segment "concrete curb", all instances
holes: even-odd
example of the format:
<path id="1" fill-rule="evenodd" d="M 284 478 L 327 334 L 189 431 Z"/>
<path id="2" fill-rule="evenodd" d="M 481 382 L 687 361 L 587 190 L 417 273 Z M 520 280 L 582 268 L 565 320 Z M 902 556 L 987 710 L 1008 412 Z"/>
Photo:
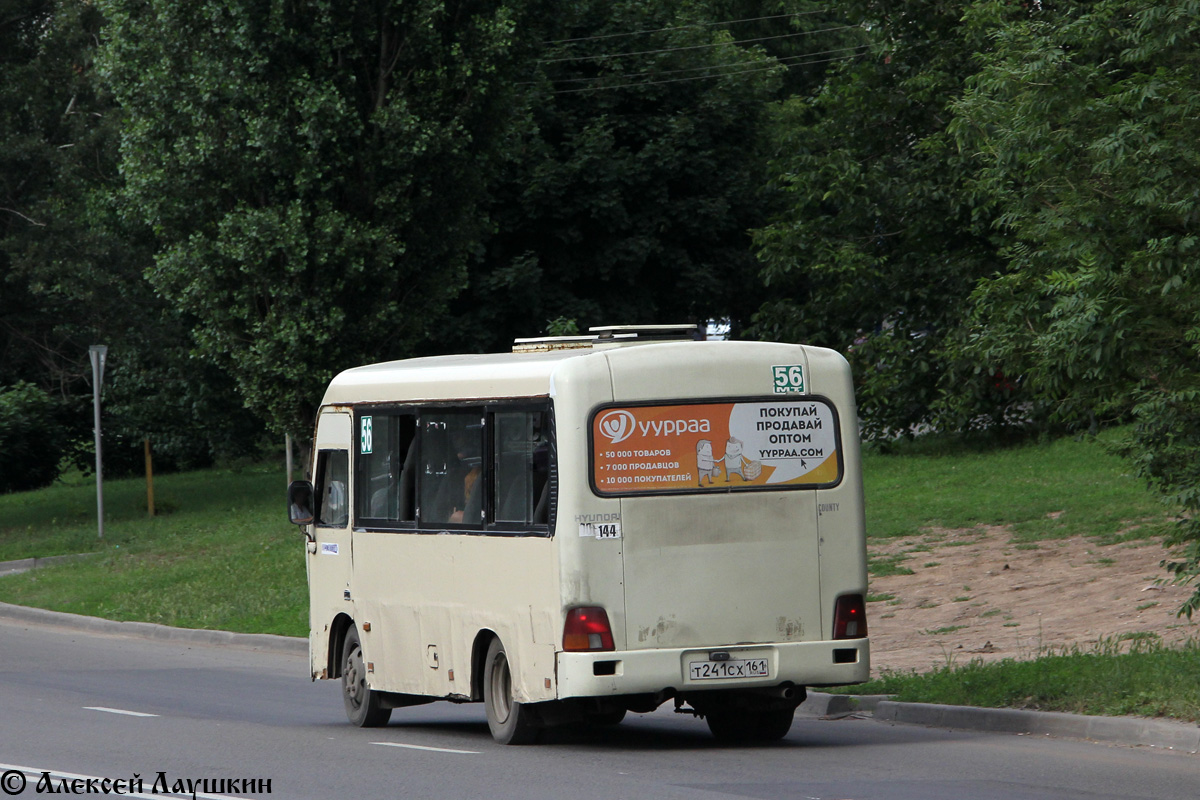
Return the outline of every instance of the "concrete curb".
<path id="1" fill-rule="evenodd" d="M 797 713 L 803 716 L 834 717 L 847 716 L 853 714 L 874 712 L 880 702 L 890 699 L 891 695 L 853 695 L 831 694 L 813 691 L 808 691 L 806 700 L 797 708 Z"/>
<path id="2" fill-rule="evenodd" d="M 87 559 L 98 555 L 98 553 L 84 553 L 45 557 L 22 559 L 4 562 L 0 562 L 0 577 L 27 572 L 33 570 L 58 564 Z"/>
<path id="3" fill-rule="evenodd" d="M 246 634 L 204 629 L 189 629 L 144 622 L 122 622 L 75 614 L 0 603 L 0 619 L 52 627 L 115 635 L 131 636 L 154 640 L 196 644 L 231 646 L 281 653 L 308 655 L 308 641 L 302 638 L 263 634 Z"/>
<path id="4" fill-rule="evenodd" d="M 907 703 L 884 700 L 878 703 L 874 712 L 875 720 L 922 725 L 930 727 L 1051 736 L 1179 750 L 1191 753 L 1200 752 L 1200 724 L 1128 717 L 1100 717 L 1064 713 L 1006 709 L 995 709 L 916 703 Z"/>

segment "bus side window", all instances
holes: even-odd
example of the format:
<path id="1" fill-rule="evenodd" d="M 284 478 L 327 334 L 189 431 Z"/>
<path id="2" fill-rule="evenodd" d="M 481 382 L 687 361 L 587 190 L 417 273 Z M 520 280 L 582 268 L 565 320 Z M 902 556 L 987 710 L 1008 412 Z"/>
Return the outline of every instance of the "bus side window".
<path id="1" fill-rule="evenodd" d="M 349 475 L 348 452 L 344 450 L 323 450 L 318 453 L 315 493 L 318 506 L 316 513 L 316 522 L 318 526 L 337 527 L 345 527 L 349 520 Z"/>
<path id="2" fill-rule="evenodd" d="M 549 443 L 546 433 L 546 413 L 542 410 L 509 411 L 494 414 L 494 446 L 495 458 L 494 521 L 504 523 L 543 524 L 547 522 L 546 499 L 549 471 Z"/>
<path id="3" fill-rule="evenodd" d="M 412 445 L 415 439 L 416 421 L 414 414 L 376 414 L 362 417 L 371 421 L 371 441 L 369 448 L 364 439 L 360 441 L 356 464 L 356 517 L 387 528 L 390 523 L 415 521 L 415 449 Z"/>
<path id="4" fill-rule="evenodd" d="M 420 526 L 455 524 L 479 526 L 482 522 L 482 471 L 483 431 L 480 423 L 482 411 L 478 409 L 464 409 L 441 413 L 422 415 L 422 465 L 419 487 Z"/>

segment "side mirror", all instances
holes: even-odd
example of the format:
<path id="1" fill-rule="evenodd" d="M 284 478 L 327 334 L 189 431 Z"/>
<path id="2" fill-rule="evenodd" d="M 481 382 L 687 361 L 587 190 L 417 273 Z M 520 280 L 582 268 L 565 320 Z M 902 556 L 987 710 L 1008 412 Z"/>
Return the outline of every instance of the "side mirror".
<path id="1" fill-rule="evenodd" d="M 293 524 L 302 525 L 311 525 L 314 521 L 314 492 L 313 485 L 308 480 L 295 480 L 288 486 L 287 497 L 289 519 Z"/>

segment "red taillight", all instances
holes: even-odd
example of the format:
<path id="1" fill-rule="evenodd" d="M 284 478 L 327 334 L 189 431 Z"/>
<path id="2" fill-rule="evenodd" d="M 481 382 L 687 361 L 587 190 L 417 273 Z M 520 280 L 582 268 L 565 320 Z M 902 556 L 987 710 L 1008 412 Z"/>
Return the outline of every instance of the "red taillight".
<path id="1" fill-rule="evenodd" d="M 615 649 L 613 638 L 608 618 L 604 609 L 599 607 L 582 607 L 569 610 L 566 616 L 563 639 L 563 649 L 567 651 L 583 652 L 590 651 L 611 651 Z"/>
<path id="2" fill-rule="evenodd" d="M 867 637 L 867 626 L 864 602 L 862 595 L 843 595 L 837 599 L 834 612 L 833 639 L 851 639 Z"/>

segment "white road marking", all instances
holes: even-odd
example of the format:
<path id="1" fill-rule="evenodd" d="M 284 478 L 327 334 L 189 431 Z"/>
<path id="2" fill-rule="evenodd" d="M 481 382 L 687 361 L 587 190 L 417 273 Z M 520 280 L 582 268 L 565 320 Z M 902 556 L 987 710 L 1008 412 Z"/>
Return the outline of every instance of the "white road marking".
<path id="1" fill-rule="evenodd" d="M 138 717 L 156 717 L 160 715 L 132 711 L 105 707 L 84 707 L 85 710 L 93 710 L 123 715 Z"/>
<path id="2" fill-rule="evenodd" d="M 481 751 L 475 751 L 425 746 L 392 742 L 372 742 L 372 744 L 384 746 L 394 747 L 417 750 L 456 754 L 477 754 Z"/>
<path id="3" fill-rule="evenodd" d="M 19 772 L 31 779 L 29 788 L 36 790 L 36 782 L 42 780 L 47 774 L 54 782 L 81 780 L 103 781 L 105 777 L 80 774 L 51 769 L 45 769 L 0 763 L 0 771 L 9 772 Z M 202 792 L 189 793 L 167 792 L 153 792 L 153 786 L 157 773 L 154 777 L 142 778 L 143 788 L 152 788 L 152 793 L 125 792 L 119 796 L 141 798 L 145 800 L 168 797 L 193 798 L 207 800 L 245 800 L 235 796 L 210 794 Z M 128 781 L 131 779 L 127 777 L 118 780 Z"/>

